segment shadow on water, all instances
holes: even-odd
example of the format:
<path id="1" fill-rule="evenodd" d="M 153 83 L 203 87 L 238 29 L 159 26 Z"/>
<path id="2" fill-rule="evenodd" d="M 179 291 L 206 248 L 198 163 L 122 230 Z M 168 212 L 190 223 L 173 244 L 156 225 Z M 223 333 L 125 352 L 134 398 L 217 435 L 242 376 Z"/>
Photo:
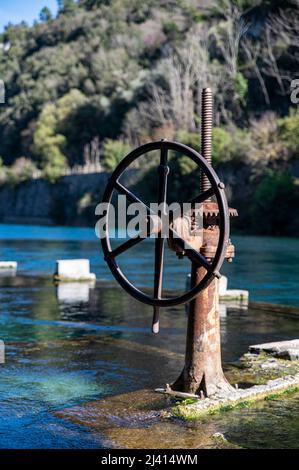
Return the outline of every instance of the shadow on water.
<path id="1" fill-rule="evenodd" d="M 47 279 L 18 276 L 14 278 L 0 280 L 0 316 L 1 336 L 6 346 L 6 363 L 0 366 L 0 447 L 18 448 L 131 447 L 215 447 L 211 435 L 221 431 L 231 442 L 248 447 L 294 447 L 298 440 L 299 428 L 298 424 L 299 404 L 298 396 L 257 406 L 251 409 L 234 411 L 196 423 L 187 423 L 161 418 L 159 410 L 172 404 L 149 391 L 175 379 L 182 368 L 185 343 L 186 318 L 183 306 L 162 311 L 161 335 L 154 337 L 150 334 L 151 308 L 138 303 L 114 286 L 107 287 L 99 283 L 94 288 L 76 283 L 57 288 Z M 248 349 L 248 345 L 265 341 L 297 338 L 299 331 L 299 317 L 290 318 L 251 309 L 242 311 L 232 310 L 221 321 L 221 329 L 224 363 L 234 361 Z M 274 429 L 270 436 L 267 431 L 270 422 Z"/>

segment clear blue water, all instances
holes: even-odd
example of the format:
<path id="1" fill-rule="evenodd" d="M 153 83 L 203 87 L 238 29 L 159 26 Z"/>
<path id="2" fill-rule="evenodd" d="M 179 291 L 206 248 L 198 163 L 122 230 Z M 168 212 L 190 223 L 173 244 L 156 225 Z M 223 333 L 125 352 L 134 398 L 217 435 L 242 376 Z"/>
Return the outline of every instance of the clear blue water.
<path id="1" fill-rule="evenodd" d="M 100 245 L 92 230 L 75 228 L 0 226 L 0 260 L 18 260 L 20 274 L 14 278 L 0 278 L 0 338 L 6 342 L 6 364 L 0 364 L 0 448 L 93 448 L 121 446 L 128 438 L 128 426 L 119 425 L 115 434 L 115 417 L 111 416 L 111 426 L 103 419 L 103 427 L 96 430 L 82 424 L 76 424 L 55 414 L 62 410 L 104 398 L 159 386 L 169 383 L 176 378 L 182 367 L 186 328 L 186 316 L 184 307 L 162 310 L 161 334 L 154 338 L 150 333 L 152 309 L 130 298 L 112 282 L 99 283 L 93 288 L 75 284 L 66 284 L 55 287 L 50 279 L 44 276 L 53 274 L 56 259 L 85 257 L 91 260 L 92 268 L 100 280 L 111 281 L 111 276 L 101 258 Z M 224 266 L 232 287 L 249 288 L 252 299 L 298 305 L 298 240 L 254 237 L 233 237 L 237 247 L 237 257 L 233 264 Z M 169 446 L 168 436 L 172 435 L 178 446 L 201 445 L 201 432 L 223 432 L 235 442 L 248 447 L 260 447 L 273 446 L 296 447 L 299 439 L 299 401 L 298 396 L 283 406 L 270 404 L 266 410 L 242 410 L 231 414 L 229 419 L 216 419 L 203 425 L 168 422 L 166 434 L 163 423 L 160 431 L 154 426 L 151 430 L 165 447 Z M 247 351 L 249 345 L 267 341 L 299 338 L 299 320 L 252 310 L 237 311 L 228 309 L 228 315 L 221 319 L 222 350 L 224 363 L 236 360 Z M 124 264 L 128 268 L 130 278 L 143 286 L 149 286 L 151 281 L 151 244 L 145 241 L 137 247 L 136 257 L 124 257 Z M 185 279 L 188 263 L 181 263 L 168 253 L 168 287 L 175 287 Z M 141 424 L 134 429 L 129 426 L 129 433 L 132 440 L 143 429 Z M 280 426 L 272 426 L 271 437 L 268 432 L 269 422 L 274 423 L 279 420 Z"/>
<path id="2" fill-rule="evenodd" d="M 229 287 L 246 289 L 250 291 L 250 300 L 299 306 L 299 238 L 278 238 L 251 236 L 232 236 L 232 240 L 236 247 L 236 257 L 233 263 L 223 265 L 222 273 L 229 277 Z M 90 259 L 92 271 L 96 273 L 98 280 L 112 281 L 111 274 L 102 258 L 100 242 L 97 238 L 93 229 L 83 228 L 50 227 L 7 225 L 0 225 L 0 260 L 14 260 L 18 262 L 19 271 L 33 275 L 42 274 L 50 275 L 54 273 L 56 259 L 86 258 Z M 152 286 L 153 270 L 153 240 L 145 240 L 130 251 L 123 254 L 119 261 L 130 280 L 141 286 Z M 174 254 L 168 250 L 166 254 L 166 270 L 164 278 L 164 287 L 172 289 L 185 286 L 185 278 L 190 266 L 188 260 L 178 261 Z"/>

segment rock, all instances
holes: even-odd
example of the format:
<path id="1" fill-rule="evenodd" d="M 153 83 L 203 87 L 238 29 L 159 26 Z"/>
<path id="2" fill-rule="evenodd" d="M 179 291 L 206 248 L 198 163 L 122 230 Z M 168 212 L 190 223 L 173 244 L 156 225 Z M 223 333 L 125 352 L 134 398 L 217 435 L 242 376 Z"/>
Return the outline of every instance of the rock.
<path id="1" fill-rule="evenodd" d="M 277 358 L 289 360 L 299 360 L 299 339 L 295 339 L 295 340 L 276 342 L 253 345 L 249 347 L 249 353 L 254 354 L 259 354 L 264 353 Z"/>
<path id="2" fill-rule="evenodd" d="M 260 367 L 263 369 L 272 369 L 279 368 L 279 364 L 276 362 L 271 361 L 267 361 L 262 363 L 261 362 Z"/>

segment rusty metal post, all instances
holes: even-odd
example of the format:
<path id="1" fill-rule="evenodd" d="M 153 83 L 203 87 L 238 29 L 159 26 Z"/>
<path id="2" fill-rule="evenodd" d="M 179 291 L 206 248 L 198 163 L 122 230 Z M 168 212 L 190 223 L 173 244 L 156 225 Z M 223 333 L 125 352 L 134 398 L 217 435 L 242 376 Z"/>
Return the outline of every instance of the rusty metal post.
<path id="1" fill-rule="evenodd" d="M 212 395 L 219 391 L 229 391 L 232 387 L 227 381 L 222 370 L 221 359 L 220 326 L 218 307 L 218 279 L 215 278 L 208 287 L 199 294 L 190 304 L 188 319 L 185 361 L 185 366 L 180 376 L 171 386 L 172 390 L 196 394 L 207 397 Z M 202 93 L 201 154 L 212 164 L 212 130 L 213 112 L 212 91 L 207 87 Z M 211 209 L 215 204 L 208 200 L 203 206 L 203 243 L 200 251 L 208 257 L 209 253 L 216 249 L 219 230 L 217 223 L 217 208 Z M 206 273 L 205 269 L 193 263 L 191 275 L 191 287 L 199 283 Z M 205 175 L 200 182 L 202 191 L 209 189 L 210 185 L 209 181 Z"/>

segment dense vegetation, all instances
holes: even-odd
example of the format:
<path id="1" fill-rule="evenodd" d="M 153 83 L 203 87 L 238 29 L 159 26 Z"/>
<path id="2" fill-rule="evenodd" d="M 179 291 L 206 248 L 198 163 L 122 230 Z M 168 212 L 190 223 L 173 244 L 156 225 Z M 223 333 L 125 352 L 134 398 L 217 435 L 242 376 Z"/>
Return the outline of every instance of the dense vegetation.
<path id="1" fill-rule="evenodd" d="M 55 19 L 47 7 L 42 10 L 39 21 L 32 28 L 25 24 L 7 26 L 0 38 L 0 79 L 5 81 L 7 103 L 0 105 L 0 182 L 17 182 L 36 175 L 42 175 L 53 181 L 68 169 L 85 167 L 92 164 L 110 171 L 130 148 L 148 140 L 164 137 L 177 139 L 199 148 L 200 90 L 208 84 L 213 89 L 215 98 L 214 163 L 225 171 L 228 167 L 245 172 L 250 206 L 242 201 L 232 182 L 232 203 L 246 210 L 246 219 L 240 219 L 240 227 L 267 233 L 299 233 L 299 185 L 295 177 L 298 165 L 299 143 L 299 112 L 290 99 L 291 81 L 297 77 L 299 61 L 299 7 L 297 1 L 243 0 L 59 0 L 59 14 Z M 194 178 L 193 167 L 184 161 L 176 169 L 175 187 L 180 189 Z M 153 177 L 149 162 L 145 177 L 149 181 Z M 290 219 L 287 209 L 294 211 Z"/>

